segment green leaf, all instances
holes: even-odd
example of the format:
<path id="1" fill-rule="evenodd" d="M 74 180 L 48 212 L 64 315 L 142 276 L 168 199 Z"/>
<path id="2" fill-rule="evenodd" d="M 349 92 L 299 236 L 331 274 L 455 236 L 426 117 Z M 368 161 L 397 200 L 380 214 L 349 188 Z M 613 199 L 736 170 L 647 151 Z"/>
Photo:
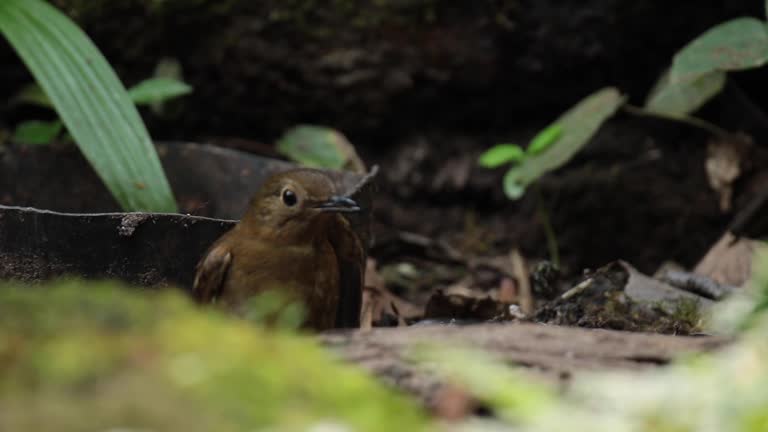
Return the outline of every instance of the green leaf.
<path id="1" fill-rule="evenodd" d="M 726 72 L 716 71 L 699 77 L 698 80 L 673 84 L 670 80 L 669 71 L 662 75 L 650 94 L 645 106 L 648 111 L 659 114 L 673 116 L 685 116 L 697 110 L 709 100 L 720 92 L 726 83 Z"/>
<path id="2" fill-rule="evenodd" d="M 327 127 L 308 125 L 300 125 L 289 130 L 277 143 L 277 152 L 297 162 L 309 167 L 340 170 L 351 160 L 350 151 L 354 151 L 353 147 L 342 134 L 335 130 Z"/>
<path id="3" fill-rule="evenodd" d="M 508 197 L 515 200 L 522 196 L 527 186 L 548 172 L 558 168 L 570 160 L 592 137 L 606 120 L 613 115 L 624 102 L 624 98 L 615 87 L 607 87 L 589 96 L 565 113 L 553 123 L 562 126 L 562 135 L 547 151 L 536 155 L 529 155 L 519 166 L 511 168 L 506 174 L 504 180 L 504 190 Z"/>
<path id="4" fill-rule="evenodd" d="M 169 100 L 192 92 L 192 87 L 181 81 L 169 78 L 163 78 L 158 77 L 147 79 L 129 89 L 128 93 L 134 103 L 138 105 L 147 105 L 159 102 L 164 102 Z"/>
<path id="5" fill-rule="evenodd" d="M 511 199 L 514 200 L 520 199 L 524 195 L 527 185 L 522 181 L 516 168 L 511 168 L 505 175 L 503 179 L 503 189 L 506 196 Z"/>
<path id="6" fill-rule="evenodd" d="M 94 44 L 71 20 L 46 2 L 39 0 L 2 0 L 0 4 L 0 30 L 22 59 L 53 104 L 56 110 L 83 153 L 119 203 L 126 210 L 174 212 L 178 209 L 153 144 L 139 114 L 118 77 Z M 145 184 L 145 189 L 136 188 L 134 184 Z"/>
<path id="7" fill-rule="evenodd" d="M 525 157 L 525 151 L 520 146 L 513 144 L 499 144 L 489 149 L 480 155 L 478 162 L 480 165 L 486 168 L 495 168 L 510 162 L 521 162 Z"/>
<path id="8" fill-rule="evenodd" d="M 54 141 L 61 131 L 63 127 L 62 122 L 58 120 L 49 122 L 45 121 L 32 120 L 20 123 L 16 128 L 13 137 L 13 141 L 21 144 L 38 145 L 47 145 Z"/>
<path id="9" fill-rule="evenodd" d="M 768 62 L 768 30 L 765 22 L 754 18 L 746 17 L 731 20 L 714 27 L 692 41 L 676 54 L 673 61 L 670 81 L 675 84 L 696 81 L 701 77 L 716 71 L 731 71 L 748 69 L 761 66 Z"/>
<path id="10" fill-rule="evenodd" d="M 47 108 L 53 108 L 53 106 L 45 92 L 35 83 L 31 83 L 31 84 L 24 86 L 21 91 L 17 94 L 15 99 L 20 102 L 36 105 Z"/>
<path id="11" fill-rule="evenodd" d="M 554 124 L 547 127 L 536 135 L 531 142 L 527 149 L 528 154 L 539 154 L 548 148 L 558 140 L 562 134 L 563 130 L 562 126 L 558 124 Z"/>
<path id="12" fill-rule="evenodd" d="M 149 105 L 164 102 L 183 95 L 191 93 L 193 88 L 182 81 L 176 79 L 164 77 L 153 77 L 145 80 L 130 88 L 128 93 L 132 101 L 137 105 Z M 36 83 L 26 85 L 16 97 L 18 101 L 49 108 L 53 108 L 53 104 L 43 90 Z"/>

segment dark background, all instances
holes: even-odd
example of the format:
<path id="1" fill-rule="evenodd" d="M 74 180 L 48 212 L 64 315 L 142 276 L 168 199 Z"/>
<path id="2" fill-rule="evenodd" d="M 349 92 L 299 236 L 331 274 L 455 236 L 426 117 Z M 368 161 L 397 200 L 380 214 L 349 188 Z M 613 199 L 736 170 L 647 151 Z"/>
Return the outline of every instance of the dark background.
<path id="1" fill-rule="evenodd" d="M 531 197 L 511 203 L 502 196 L 500 180 L 504 170 L 488 171 L 474 166 L 478 153 L 497 142 L 525 142 L 541 127 L 590 93 L 609 84 L 620 88 L 639 105 L 676 50 L 703 31 L 727 19 L 746 15 L 763 17 L 763 2 L 756 0 L 715 1 L 527 0 L 391 0 L 387 1 L 237 0 L 52 0 L 83 27 L 129 86 L 150 76 L 161 57 L 177 59 L 195 93 L 170 103 L 162 116 L 143 111 L 154 139 L 207 142 L 270 155 L 273 141 L 289 127 L 303 122 L 333 126 L 347 135 L 367 162 L 382 164 L 383 173 L 378 215 L 382 235 L 400 229 L 441 236 L 472 253 L 499 253 L 519 244 L 529 257 L 546 257 L 546 248 Z M 648 272 L 669 258 L 691 266 L 720 234 L 739 208 L 753 194 L 761 174 L 768 123 L 760 107 L 767 107 L 766 70 L 732 74 L 727 90 L 698 114 L 729 130 L 751 133 L 756 145 L 743 178 L 738 183 L 735 212 L 721 213 L 716 195 L 707 185 L 704 168 L 708 135 L 687 126 L 621 114 L 607 124 L 595 140 L 567 166 L 542 180 L 541 186 L 568 269 L 575 272 L 623 257 Z M 0 41 L 0 99 L 7 101 L 32 79 L 8 45 Z M 48 113 L 7 103 L 0 110 L 0 127 L 11 128 L 20 121 Z"/>

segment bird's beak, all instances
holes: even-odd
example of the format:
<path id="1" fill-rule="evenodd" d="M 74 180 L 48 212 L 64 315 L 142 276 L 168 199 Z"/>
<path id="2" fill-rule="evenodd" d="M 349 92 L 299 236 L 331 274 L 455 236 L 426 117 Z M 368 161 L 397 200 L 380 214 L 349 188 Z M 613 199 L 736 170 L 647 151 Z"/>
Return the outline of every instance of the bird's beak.
<path id="1" fill-rule="evenodd" d="M 341 196 L 333 196 L 325 201 L 319 203 L 314 207 L 324 212 L 357 212 L 361 210 L 358 204 L 350 198 Z"/>

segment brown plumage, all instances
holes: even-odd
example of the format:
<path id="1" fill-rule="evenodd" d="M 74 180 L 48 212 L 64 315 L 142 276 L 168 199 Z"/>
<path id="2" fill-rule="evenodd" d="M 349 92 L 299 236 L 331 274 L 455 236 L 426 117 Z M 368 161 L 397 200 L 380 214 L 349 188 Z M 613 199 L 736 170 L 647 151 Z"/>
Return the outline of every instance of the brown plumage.
<path id="1" fill-rule="evenodd" d="M 267 180 L 252 200 L 245 215 L 237 225 L 213 244 L 198 265 L 194 286 L 195 299 L 205 303 L 214 302 L 236 312 L 242 311 L 242 307 L 249 298 L 266 290 L 278 290 L 290 299 L 301 301 L 307 313 L 304 327 L 320 330 L 335 327 L 359 327 L 360 302 L 365 262 L 363 246 L 341 213 L 360 211 L 355 201 L 339 194 L 333 181 L 322 171 L 310 169 L 297 169 L 274 175 Z"/>

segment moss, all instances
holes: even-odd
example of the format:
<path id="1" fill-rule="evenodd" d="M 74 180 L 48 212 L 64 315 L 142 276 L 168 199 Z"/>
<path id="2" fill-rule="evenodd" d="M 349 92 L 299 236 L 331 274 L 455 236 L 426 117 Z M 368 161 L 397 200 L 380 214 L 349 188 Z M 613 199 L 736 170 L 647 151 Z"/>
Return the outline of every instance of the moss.
<path id="1" fill-rule="evenodd" d="M 338 363 L 309 337 L 286 332 L 271 332 L 191 305 L 183 295 L 173 292 L 144 292 L 112 284 L 69 280 L 42 287 L 0 286 L 0 371 L 0 430 L 72 431 L 123 428 L 148 430 L 229 431 L 273 429 L 296 430 L 327 421 L 347 425 L 355 430 L 420 430 L 426 426 L 424 415 L 411 401 L 381 386 L 356 368 Z"/>

